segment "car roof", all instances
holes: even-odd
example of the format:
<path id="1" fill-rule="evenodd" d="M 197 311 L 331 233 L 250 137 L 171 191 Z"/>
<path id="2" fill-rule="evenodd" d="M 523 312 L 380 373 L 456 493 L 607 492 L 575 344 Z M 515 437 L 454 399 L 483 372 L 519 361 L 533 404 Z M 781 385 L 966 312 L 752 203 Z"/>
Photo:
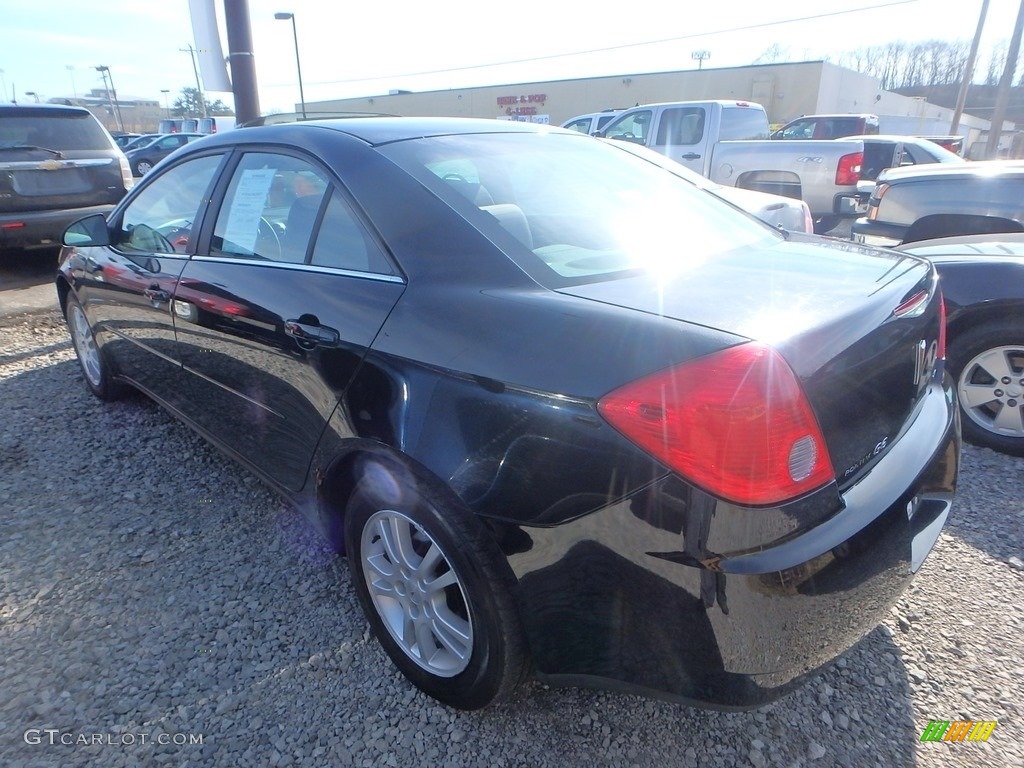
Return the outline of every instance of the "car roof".
<path id="1" fill-rule="evenodd" d="M 0 112 L 5 112 L 12 113 L 16 112 L 25 114 L 30 113 L 45 113 L 58 114 L 62 113 L 85 114 L 91 114 L 86 108 L 68 105 L 56 104 L 31 103 L 27 104 L 0 103 Z"/>
<path id="2" fill-rule="evenodd" d="M 297 122 L 277 125 L 248 127 L 210 135 L 204 146 L 255 142 L 263 140 L 292 140 L 311 131 L 333 131 L 349 135 L 374 146 L 411 139 L 455 135 L 492 134 L 558 133 L 576 137 L 590 138 L 580 133 L 549 125 L 474 118 L 417 117 L 361 117 Z"/>
<path id="3" fill-rule="evenodd" d="M 924 177 L 977 178 L 975 177 L 1012 178 L 1024 177 L 1024 161 L 980 161 L 960 163 L 932 163 L 888 169 L 883 172 L 887 182 Z"/>

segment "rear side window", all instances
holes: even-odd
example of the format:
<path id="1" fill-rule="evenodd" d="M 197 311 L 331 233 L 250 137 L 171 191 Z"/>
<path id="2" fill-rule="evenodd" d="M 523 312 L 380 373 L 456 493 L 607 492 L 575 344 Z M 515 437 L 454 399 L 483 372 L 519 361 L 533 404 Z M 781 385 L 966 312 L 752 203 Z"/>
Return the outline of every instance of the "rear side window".
<path id="1" fill-rule="evenodd" d="M 113 150 L 114 146 L 109 134 L 89 112 L 74 110 L 39 110 L 5 110 L 0 119 L 0 147 L 31 145 L 60 151 L 73 150 Z"/>
<path id="2" fill-rule="evenodd" d="M 698 143 L 703 139 L 705 120 L 705 109 L 697 107 L 665 109 L 662 114 L 659 125 L 656 144 L 660 146 L 687 145 L 693 145 Z"/>

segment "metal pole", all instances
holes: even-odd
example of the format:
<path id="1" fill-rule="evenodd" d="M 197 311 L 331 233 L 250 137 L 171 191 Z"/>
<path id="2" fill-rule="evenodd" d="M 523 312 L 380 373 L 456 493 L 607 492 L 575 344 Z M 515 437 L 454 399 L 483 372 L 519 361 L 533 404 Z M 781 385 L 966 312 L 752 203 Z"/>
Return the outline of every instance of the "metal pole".
<path id="1" fill-rule="evenodd" d="M 116 92 L 116 88 L 113 82 L 112 73 L 108 67 L 106 67 L 106 72 L 108 79 L 109 77 L 111 91 L 113 95 L 115 110 L 120 131 L 124 132 L 124 126 L 119 103 Z"/>
<path id="2" fill-rule="evenodd" d="M 73 89 L 74 97 L 76 101 L 78 100 L 77 89 L 74 75 L 74 71 L 75 67 L 72 65 L 66 65 L 66 69 L 69 71 L 72 83 Z"/>
<path id="3" fill-rule="evenodd" d="M 116 115 L 114 115 L 113 104 L 111 98 L 110 89 L 107 78 L 107 68 L 104 66 L 96 66 L 95 70 L 100 71 L 107 99 L 109 111 L 114 118 L 116 123 Z"/>
<path id="4" fill-rule="evenodd" d="M 998 87 L 997 96 L 989 132 L 989 139 L 985 155 L 985 159 L 994 159 L 998 153 L 998 147 L 1002 132 L 1002 126 L 1006 113 L 1013 77 L 1017 67 L 1022 35 L 1024 28 L 1024 0 L 1022 0 L 1009 46 L 1004 70 Z"/>
<path id="5" fill-rule="evenodd" d="M 973 78 L 976 59 L 988 7 L 989 0 L 983 0 L 980 14 L 976 31 L 965 67 L 956 105 L 949 129 L 950 134 L 956 134 L 964 110 L 970 84 Z"/>
<path id="6" fill-rule="evenodd" d="M 199 102 L 200 114 L 199 116 L 203 118 L 207 117 L 205 98 L 203 94 L 199 73 L 196 61 L 195 50 L 190 43 L 186 49 L 178 49 L 183 52 L 189 52 L 194 71 L 197 87 L 197 94 Z"/>
<path id="7" fill-rule="evenodd" d="M 295 15 L 293 12 L 291 20 L 293 28 L 293 35 L 297 67 L 298 81 L 300 92 L 300 100 L 302 117 L 306 120 L 306 111 L 299 53 Z"/>
<path id="8" fill-rule="evenodd" d="M 249 12 L 247 0 L 224 0 L 225 20 L 229 49 L 228 59 L 231 67 L 232 90 L 235 103 L 236 121 L 240 125 L 258 118 L 260 113 Z"/>

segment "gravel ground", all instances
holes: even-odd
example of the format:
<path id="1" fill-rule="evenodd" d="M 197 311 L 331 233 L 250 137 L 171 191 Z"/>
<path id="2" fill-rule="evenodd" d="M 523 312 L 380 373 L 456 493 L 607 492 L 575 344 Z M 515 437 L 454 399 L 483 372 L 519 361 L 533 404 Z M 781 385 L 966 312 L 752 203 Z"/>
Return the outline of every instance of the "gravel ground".
<path id="1" fill-rule="evenodd" d="M 0 765 L 11 766 L 518 766 L 1024 766 L 1024 562 L 1024 514 L 1022 460 L 967 446 L 957 505 L 940 543 L 891 617 L 822 675 L 789 697 L 753 713 L 721 713 L 618 694 L 527 684 L 510 703 L 474 714 L 441 708 L 403 680 L 368 634 L 342 561 L 332 557 L 304 522 L 261 484 L 141 396 L 105 407 L 86 393 L 62 320 L 55 315 L 39 315 L 0 326 Z M 999 721 L 988 743 L 919 743 L 918 738 L 930 719 Z"/>

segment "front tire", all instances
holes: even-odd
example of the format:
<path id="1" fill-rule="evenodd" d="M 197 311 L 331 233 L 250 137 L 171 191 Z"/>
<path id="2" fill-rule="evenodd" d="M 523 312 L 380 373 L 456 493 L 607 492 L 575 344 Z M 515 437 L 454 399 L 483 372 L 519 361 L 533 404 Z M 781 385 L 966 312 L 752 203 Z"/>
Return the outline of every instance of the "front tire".
<path id="1" fill-rule="evenodd" d="M 948 356 L 950 371 L 957 383 L 958 400 L 961 410 L 963 435 L 971 442 L 1013 455 L 1024 456 L 1024 329 L 1012 323 L 989 323 L 971 329 L 951 341 Z"/>
<path id="2" fill-rule="evenodd" d="M 395 664 L 412 683 L 432 697 L 457 709 L 476 710 L 507 697 L 524 677 L 526 665 L 525 641 L 511 591 L 514 580 L 505 558 L 479 519 L 423 480 L 400 468 L 374 463 L 346 507 L 345 544 L 354 587 L 376 637 Z"/>
<path id="3" fill-rule="evenodd" d="M 80 303 L 73 293 L 68 293 L 66 309 L 66 320 L 86 386 L 97 397 L 107 402 L 122 399 L 129 389 L 124 384 L 114 379 L 111 365 L 101 347 L 97 344 L 90 324 Z"/>

